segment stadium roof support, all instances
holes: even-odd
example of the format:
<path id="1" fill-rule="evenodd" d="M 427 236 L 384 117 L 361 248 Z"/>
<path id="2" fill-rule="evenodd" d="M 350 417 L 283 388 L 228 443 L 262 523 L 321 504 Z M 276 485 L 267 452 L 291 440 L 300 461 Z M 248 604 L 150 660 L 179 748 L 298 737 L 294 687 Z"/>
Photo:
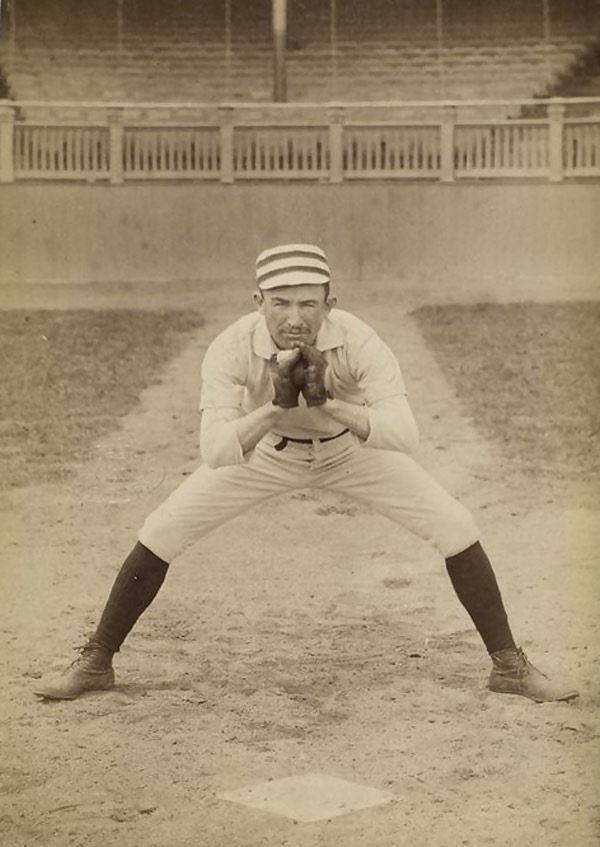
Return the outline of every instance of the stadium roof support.
<path id="1" fill-rule="evenodd" d="M 286 40 L 287 18 L 287 0 L 272 0 L 272 17 L 274 52 L 274 100 L 277 102 L 285 102 L 287 97 L 286 86 Z"/>

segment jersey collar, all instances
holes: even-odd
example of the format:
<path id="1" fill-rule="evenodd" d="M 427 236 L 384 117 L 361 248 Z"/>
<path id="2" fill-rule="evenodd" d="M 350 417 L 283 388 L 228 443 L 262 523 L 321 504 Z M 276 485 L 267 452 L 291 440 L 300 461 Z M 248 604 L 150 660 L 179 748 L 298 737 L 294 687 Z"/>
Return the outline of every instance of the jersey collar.
<path id="1" fill-rule="evenodd" d="M 323 351 L 337 348 L 344 345 L 344 337 L 341 327 L 336 323 L 331 320 L 330 315 L 327 315 L 320 328 L 315 345 L 319 351 Z M 260 314 L 253 336 L 253 350 L 255 354 L 268 360 L 278 349 L 274 343 L 268 331 L 264 317 Z"/>

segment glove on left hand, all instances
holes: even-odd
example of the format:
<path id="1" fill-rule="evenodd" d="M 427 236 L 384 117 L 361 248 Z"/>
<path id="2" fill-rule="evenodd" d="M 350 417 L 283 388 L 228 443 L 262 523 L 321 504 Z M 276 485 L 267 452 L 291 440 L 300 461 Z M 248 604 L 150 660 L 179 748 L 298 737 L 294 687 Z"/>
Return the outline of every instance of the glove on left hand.
<path id="1" fill-rule="evenodd" d="M 304 366 L 300 359 L 300 350 L 296 348 L 292 350 L 283 350 L 271 356 L 270 363 L 271 380 L 275 391 L 274 404 L 282 408 L 292 408 L 298 406 L 298 397 L 305 378 Z"/>
<path id="2" fill-rule="evenodd" d="M 327 366 L 327 362 L 323 353 L 314 347 L 302 344 L 300 348 L 304 365 L 304 383 L 302 387 L 302 392 L 308 407 L 323 405 L 328 398 L 324 379 Z"/>

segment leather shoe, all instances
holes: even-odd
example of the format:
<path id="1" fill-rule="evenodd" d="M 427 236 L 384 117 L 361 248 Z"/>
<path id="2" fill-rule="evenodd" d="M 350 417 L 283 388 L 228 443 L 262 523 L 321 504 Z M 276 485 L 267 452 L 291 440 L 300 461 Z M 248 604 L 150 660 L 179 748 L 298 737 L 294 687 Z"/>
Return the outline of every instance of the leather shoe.
<path id="1" fill-rule="evenodd" d="M 115 678 L 114 670 L 112 666 L 112 652 L 92 641 L 81 648 L 81 654 L 61 675 L 42 679 L 34 693 L 43 698 L 59 700 L 71 700 L 88 691 L 108 690 L 114 686 Z"/>
<path id="2" fill-rule="evenodd" d="M 493 666 L 489 679 L 488 688 L 494 692 L 521 695 L 539 703 L 543 702 L 568 701 L 578 696 L 578 691 L 551 680 L 532 665 L 521 648 L 503 650 L 491 655 Z"/>

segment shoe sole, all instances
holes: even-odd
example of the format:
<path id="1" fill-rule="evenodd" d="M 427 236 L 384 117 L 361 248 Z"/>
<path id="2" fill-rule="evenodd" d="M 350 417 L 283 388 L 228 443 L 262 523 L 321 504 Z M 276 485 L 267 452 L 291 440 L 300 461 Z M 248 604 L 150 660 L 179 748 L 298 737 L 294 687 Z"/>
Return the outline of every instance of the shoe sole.
<path id="1" fill-rule="evenodd" d="M 87 689 L 81 691 L 73 694 L 62 694 L 37 691 L 32 692 L 41 699 L 53 700 L 57 701 L 62 700 L 68 700 L 70 701 L 78 698 L 86 694 L 91 693 L 107 691 L 111 690 L 114 686 L 106 686 L 108 687 L 103 687 Z"/>
<path id="2" fill-rule="evenodd" d="M 38 691 L 33 692 L 38 698 L 48 700 L 53 700 L 57 701 L 62 700 L 73 700 L 82 695 L 81 694 L 65 695 L 59 695 Z M 82 694 L 85 692 L 81 692 Z"/>
<path id="3" fill-rule="evenodd" d="M 518 691 L 488 687 L 491 692 L 516 696 L 522 696 L 536 703 L 555 702 L 565 702 L 579 697 L 579 691 L 572 691 L 560 696 L 549 699 L 541 699 L 527 693 Z"/>
<path id="4" fill-rule="evenodd" d="M 105 683 L 97 686 L 86 687 L 72 693 L 59 693 L 58 691 L 46 690 L 36 690 L 32 693 L 41 698 L 51 700 L 72 700 L 76 699 L 84 694 L 89 693 L 107 691 L 113 689 L 115 684 L 115 679 L 113 677 L 108 679 Z"/>

